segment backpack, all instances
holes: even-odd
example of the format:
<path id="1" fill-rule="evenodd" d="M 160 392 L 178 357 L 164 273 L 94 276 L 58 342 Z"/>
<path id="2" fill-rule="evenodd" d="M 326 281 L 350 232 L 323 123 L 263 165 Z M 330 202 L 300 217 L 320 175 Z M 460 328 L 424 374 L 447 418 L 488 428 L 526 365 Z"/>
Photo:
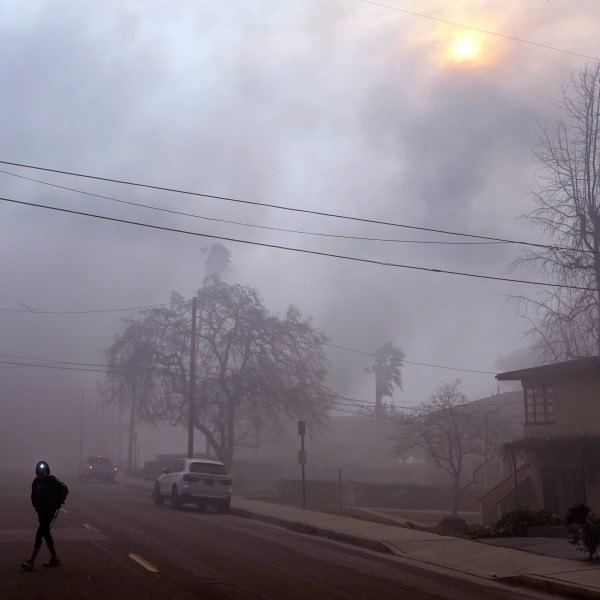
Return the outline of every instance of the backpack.
<path id="1" fill-rule="evenodd" d="M 67 497 L 69 493 L 69 489 L 67 485 L 57 479 L 56 482 L 57 484 L 56 489 L 58 505 L 60 506 L 65 503 Z"/>

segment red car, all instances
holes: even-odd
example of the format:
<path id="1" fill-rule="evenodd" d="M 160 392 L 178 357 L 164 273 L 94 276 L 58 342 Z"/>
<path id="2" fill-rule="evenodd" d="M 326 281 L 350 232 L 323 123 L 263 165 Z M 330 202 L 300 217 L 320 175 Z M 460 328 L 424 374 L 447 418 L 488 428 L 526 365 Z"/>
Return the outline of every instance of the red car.
<path id="1" fill-rule="evenodd" d="M 118 471 L 117 467 L 113 465 L 109 458 L 101 455 L 87 457 L 81 465 L 79 469 L 78 478 L 85 481 L 96 480 L 114 482 Z"/>

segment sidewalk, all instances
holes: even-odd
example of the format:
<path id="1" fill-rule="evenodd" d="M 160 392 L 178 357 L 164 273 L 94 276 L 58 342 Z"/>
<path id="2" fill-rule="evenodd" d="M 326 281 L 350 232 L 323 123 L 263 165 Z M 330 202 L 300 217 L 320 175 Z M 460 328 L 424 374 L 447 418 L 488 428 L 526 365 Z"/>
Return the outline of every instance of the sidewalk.
<path id="1" fill-rule="evenodd" d="M 565 540 L 542 538 L 518 538 L 479 542 L 448 536 L 444 536 L 393 525 L 387 525 L 266 502 L 242 498 L 233 496 L 230 512 L 237 516 L 255 519 L 282 526 L 303 533 L 317 535 L 426 564 L 439 566 L 487 579 L 494 579 L 563 595 L 573 598 L 600 598 L 600 564 L 585 560 L 585 553 L 573 554 L 573 559 L 537 554 L 534 548 L 546 544 L 551 553 L 553 547 L 567 555 L 573 550 Z M 119 480 L 125 485 L 151 490 L 152 482 L 137 480 L 123 477 Z"/>

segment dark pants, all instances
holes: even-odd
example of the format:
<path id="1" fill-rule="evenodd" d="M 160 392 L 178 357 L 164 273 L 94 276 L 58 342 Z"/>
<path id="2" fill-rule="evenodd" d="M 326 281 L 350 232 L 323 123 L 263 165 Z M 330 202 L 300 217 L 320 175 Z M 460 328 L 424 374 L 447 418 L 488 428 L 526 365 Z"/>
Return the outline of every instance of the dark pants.
<path id="1" fill-rule="evenodd" d="M 42 544 L 42 539 L 45 540 L 49 549 L 54 549 L 54 542 L 51 534 L 50 527 L 56 513 L 56 509 L 43 509 L 38 511 L 39 526 L 36 533 L 35 542 L 35 547 L 39 549 Z"/>

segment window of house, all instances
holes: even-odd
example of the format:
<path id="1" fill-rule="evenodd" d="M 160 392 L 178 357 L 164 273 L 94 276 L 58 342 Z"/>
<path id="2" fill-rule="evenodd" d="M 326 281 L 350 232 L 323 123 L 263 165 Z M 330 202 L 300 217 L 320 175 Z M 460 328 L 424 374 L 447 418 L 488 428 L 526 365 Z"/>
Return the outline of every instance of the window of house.
<path id="1" fill-rule="evenodd" d="M 545 385 L 525 387 L 524 391 L 525 395 L 525 404 L 526 424 L 554 423 L 554 409 L 552 391 L 552 387 Z"/>

